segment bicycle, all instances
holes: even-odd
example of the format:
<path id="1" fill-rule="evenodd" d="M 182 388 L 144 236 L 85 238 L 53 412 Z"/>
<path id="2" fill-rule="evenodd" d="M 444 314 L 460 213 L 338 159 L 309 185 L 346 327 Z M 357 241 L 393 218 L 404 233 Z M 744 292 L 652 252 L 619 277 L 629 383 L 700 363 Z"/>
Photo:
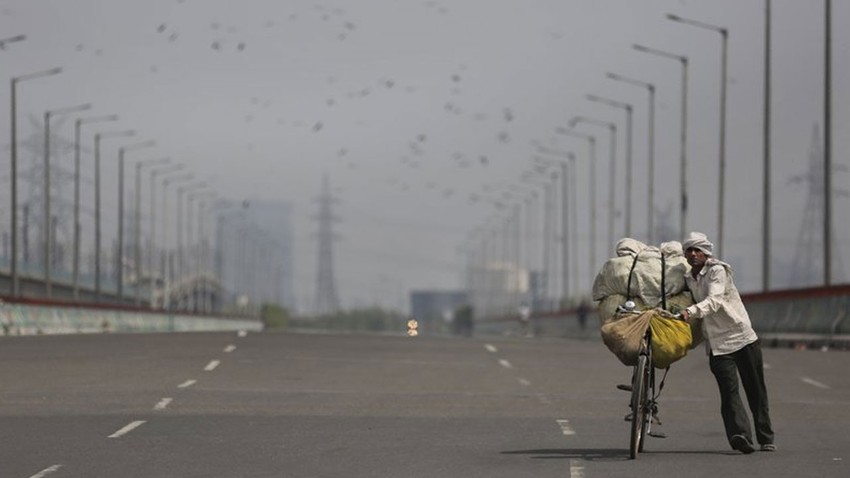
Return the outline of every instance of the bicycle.
<path id="1" fill-rule="evenodd" d="M 652 433 L 653 418 L 657 420 L 658 408 L 658 401 L 669 367 L 666 368 L 660 383 L 656 391 L 656 369 L 654 365 L 652 347 L 652 330 L 648 326 L 641 343 L 637 362 L 634 368 L 631 386 L 631 393 L 630 406 L 632 415 L 630 431 L 630 459 L 636 459 L 638 454 L 644 451 L 644 444 L 646 436 L 652 436 L 658 438 L 667 438 L 663 433 Z M 680 314 L 676 314 L 672 317 L 677 320 L 684 320 Z"/>

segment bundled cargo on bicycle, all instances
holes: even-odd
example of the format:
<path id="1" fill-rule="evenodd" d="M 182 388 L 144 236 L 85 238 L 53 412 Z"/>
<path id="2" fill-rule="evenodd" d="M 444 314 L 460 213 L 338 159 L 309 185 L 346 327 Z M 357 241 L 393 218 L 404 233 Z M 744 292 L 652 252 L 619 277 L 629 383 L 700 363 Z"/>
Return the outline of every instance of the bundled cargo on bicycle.
<path id="1" fill-rule="evenodd" d="M 640 347 L 647 329 L 651 328 L 653 336 L 653 365 L 659 368 L 665 368 L 686 355 L 687 351 L 701 340 L 700 327 L 674 319 L 674 314 L 694 303 L 686 288 L 685 275 L 690 269 L 683 255 L 681 244 L 675 241 L 663 243 L 658 247 L 650 246 L 632 238 L 623 238 L 616 245 L 616 257 L 607 260 L 594 280 L 592 292 L 594 301 L 598 301 L 601 335 L 605 344 L 623 364 L 631 366 L 637 363 Z"/>

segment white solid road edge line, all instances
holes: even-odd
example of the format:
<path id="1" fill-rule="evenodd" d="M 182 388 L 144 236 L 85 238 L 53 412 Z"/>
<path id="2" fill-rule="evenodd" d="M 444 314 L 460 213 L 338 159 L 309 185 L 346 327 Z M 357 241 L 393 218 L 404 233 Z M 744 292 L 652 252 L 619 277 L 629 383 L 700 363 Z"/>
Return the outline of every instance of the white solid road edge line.
<path id="1" fill-rule="evenodd" d="M 112 434 L 107 438 L 117 438 L 122 436 L 126 434 L 145 423 L 147 422 L 143 420 L 139 420 L 130 423 L 124 427 Z"/>
<path id="2" fill-rule="evenodd" d="M 190 379 L 191 380 L 186 380 L 186 381 L 178 385 L 178 388 L 185 388 L 189 387 L 193 385 L 198 382 L 196 380 Z"/>
<path id="3" fill-rule="evenodd" d="M 801 379 L 803 382 L 816 387 L 824 389 L 830 389 L 830 386 L 827 385 L 807 377 L 802 377 Z"/>
<path id="4" fill-rule="evenodd" d="M 53 465 L 35 474 L 28 478 L 42 478 L 48 475 L 49 474 L 59 470 L 63 465 L 59 464 L 55 465 Z"/>
<path id="5" fill-rule="evenodd" d="M 225 353 L 229 353 L 235 350 L 236 348 L 236 346 L 231 344 L 231 345 L 226 346 L 224 350 Z"/>
<path id="6" fill-rule="evenodd" d="M 163 410 L 171 403 L 173 399 L 169 397 L 166 397 L 162 399 L 154 406 L 154 410 Z"/>
<path id="7" fill-rule="evenodd" d="M 211 371 L 215 369 L 220 363 L 220 361 L 218 360 L 211 360 L 206 366 L 203 371 Z"/>

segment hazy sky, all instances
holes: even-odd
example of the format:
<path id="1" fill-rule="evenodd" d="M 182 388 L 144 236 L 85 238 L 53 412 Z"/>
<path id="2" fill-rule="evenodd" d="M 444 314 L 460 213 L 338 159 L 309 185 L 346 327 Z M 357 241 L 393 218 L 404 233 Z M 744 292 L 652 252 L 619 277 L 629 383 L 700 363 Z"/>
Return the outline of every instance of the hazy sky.
<path id="1" fill-rule="evenodd" d="M 0 38 L 25 33 L 28 39 L 0 51 L 0 72 L 9 77 L 62 65 L 62 75 L 24 83 L 19 90 L 19 118 L 40 118 L 44 110 L 93 101 L 96 114 L 119 113 L 119 124 L 88 131 L 132 128 L 158 143 L 149 156 L 171 156 L 214 184 L 223 198 L 287 201 L 294 205 L 296 296 L 301 306 L 312 303 L 316 266 L 315 217 L 322 173 L 329 173 L 337 205 L 336 279 L 344 306 L 378 303 L 399 307 L 410 289 L 459 288 L 465 259 L 457 250 L 472 229 L 499 212 L 477 196 L 494 196 L 530 168 L 534 140 L 578 154 L 580 249 L 588 248 L 586 143 L 554 134 L 576 114 L 617 122 L 620 132 L 626 130 L 622 111 L 585 100 L 588 92 L 635 104 L 633 237 L 646 240 L 647 94 L 643 89 L 604 78 L 609 71 L 657 84 L 656 208 L 677 210 L 679 161 L 680 66 L 676 62 L 634 51 L 630 45 L 637 43 L 690 57 L 688 179 L 691 186 L 689 228 L 716 235 L 717 209 L 720 36 L 715 33 L 666 20 L 666 12 L 729 28 L 726 245 L 723 257 L 733 263 L 741 290 L 757 290 L 761 285 L 763 0 L 468 0 L 444 1 L 362 0 L 353 1 L 191 0 L 4 0 L 0 2 Z M 823 1 L 773 0 L 773 285 L 782 288 L 797 247 L 808 192 L 807 185 L 788 181 L 807 172 L 814 128 L 823 131 Z M 850 31 L 850 0 L 833 0 L 833 162 L 846 166 L 850 147 Z M 581 131 L 598 135 L 599 266 L 613 248 L 605 236 L 608 181 L 607 130 L 581 125 Z M 846 197 L 835 198 L 835 254 L 850 261 Z M 623 211 L 624 164 L 619 155 L 616 209 Z M 847 171 L 833 175 L 835 190 L 850 190 Z M 0 159 L 0 186 L 8 188 L 8 158 Z M 580 272 L 587 290 L 596 272 L 582 262 Z M 39 123 L 21 120 L 21 138 L 35 133 Z M 3 230 L 8 222 L 8 193 L 1 196 Z M 104 161 L 104 177 L 115 177 L 115 163 Z M 8 114 L 0 116 L 0 132 L 9 132 Z M 113 139 L 103 151 L 114 151 L 123 143 Z M 71 119 L 59 131 L 72 138 Z M 8 94 L 0 97 L 0 110 L 8 110 Z M 617 221 L 617 239 L 623 235 L 622 215 Z M 847 277 L 837 259 L 836 278 Z M 619 134 L 618 152 L 624 152 L 624 134 Z M 671 225 L 678 232 L 678 214 L 672 214 Z M 103 194 L 115 194 L 114 183 Z"/>

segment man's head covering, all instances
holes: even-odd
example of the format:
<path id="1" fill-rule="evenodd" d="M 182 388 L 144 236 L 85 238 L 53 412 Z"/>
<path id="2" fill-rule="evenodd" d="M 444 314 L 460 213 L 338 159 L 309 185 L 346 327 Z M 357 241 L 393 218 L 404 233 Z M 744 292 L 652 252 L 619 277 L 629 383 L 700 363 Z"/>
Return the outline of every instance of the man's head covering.
<path id="1" fill-rule="evenodd" d="M 696 232 L 690 232 L 687 238 L 683 241 L 682 248 L 683 251 L 687 251 L 687 249 L 694 248 L 700 250 L 707 256 L 712 256 L 713 245 L 704 233 Z"/>

